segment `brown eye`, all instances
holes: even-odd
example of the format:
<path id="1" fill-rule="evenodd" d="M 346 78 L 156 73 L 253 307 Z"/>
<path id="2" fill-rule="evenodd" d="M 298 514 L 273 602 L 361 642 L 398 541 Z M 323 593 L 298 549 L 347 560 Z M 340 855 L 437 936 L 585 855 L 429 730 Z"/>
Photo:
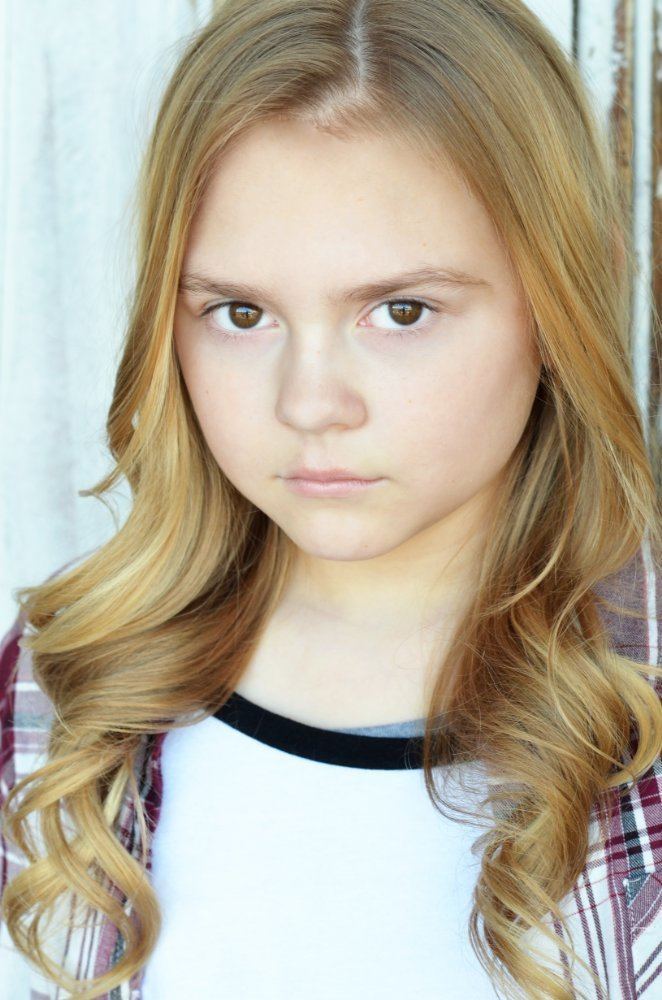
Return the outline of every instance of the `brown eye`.
<path id="1" fill-rule="evenodd" d="M 259 308 L 255 307 L 248 303 L 236 302 L 228 303 L 228 315 L 232 322 L 238 327 L 244 329 L 251 329 L 254 323 L 259 321 L 263 311 Z"/>
<path id="2" fill-rule="evenodd" d="M 440 309 L 425 302 L 417 299 L 391 299 L 384 302 L 372 310 L 373 318 L 373 325 L 389 336 L 404 337 L 411 338 L 425 332 L 428 324 L 424 326 L 419 322 L 423 313 L 430 314 L 438 313 Z M 380 321 L 379 314 L 381 309 L 384 318 Z M 396 325 L 388 327 L 388 323 Z"/>
<path id="3" fill-rule="evenodd" d="M 264 311 L 251 303 L 234 300 L 208 306 L 201 314 L 206 320 L 213 333 L 221 338 L 237 339 L 242 331 L 250 332 L 263 329 L 256 325 L 264 315 Z M 222 311 L 226 311 L 225 317 L 225 324 L 219 321 Z"/>
<path id="4" fill-rule="evenodd" d="M 419 320 L 424 304 L 416 300 L 402 300 L 400 301 L 392 301 L 388 303 L 389 307 L 389 312 L 392 318 L 398 321 L 404 321 L 407 323 L 415 323 Z"/>

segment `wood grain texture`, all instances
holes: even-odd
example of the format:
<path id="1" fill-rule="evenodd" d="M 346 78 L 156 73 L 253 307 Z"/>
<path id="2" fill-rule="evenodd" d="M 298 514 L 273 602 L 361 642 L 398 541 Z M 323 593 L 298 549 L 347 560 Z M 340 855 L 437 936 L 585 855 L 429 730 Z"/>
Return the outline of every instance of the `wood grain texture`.
<path id="1" fill-rule="evenodd" d="M 653 275 L 653 318 L 650 348 L 650 401 L 648 417 L 651 430 L 651 440 L 658 490 L 662 494 L 662 0 L 656 0 L 653 15 L 652 59 L 653 63 L 652 80 L 653 84 L 652 173 L 652 253 Z"/>
<path id="2" fill-rule="evenodd" d="M 624 191 L 632 192 L 633 180 L 633 100 L 634 35 L 633 30 L 634 0 L 618 0 L 615 9 L 615 30 L 613 38 L 613 59 L 615 85 L 614 98 L 611 110 L 612 129 L 616 138 L 615 147 Z"/>
<path id="3" fill-rule="evenodd" d="M 639 272 L 632 294 L 630 340 L 636 392 L 658 489 L 662 488 L 660 385 L 660 329 L 656 317 L 662 307 L 662 281 L 660 275 L 660 249 L 662 184 L 660 180 L 662 131 L 660 41 L 662 0 L 575 0 L 575 57 L 612 141 L 630 228 L 633 235 Z"/>

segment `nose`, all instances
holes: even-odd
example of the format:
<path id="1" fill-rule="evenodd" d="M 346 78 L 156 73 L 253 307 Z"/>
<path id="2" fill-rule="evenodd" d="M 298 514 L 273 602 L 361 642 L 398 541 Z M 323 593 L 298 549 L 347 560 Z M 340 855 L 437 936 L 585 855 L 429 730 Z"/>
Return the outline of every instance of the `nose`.
<path id="1" fill-rule="evenodd" d="M 348 358 L 343 356 L 337 341 L 333 343 L 330 337 L 323 337 L 321 342 L 305 347 L 295 344 L 284 360 L 277 389 L 276 414 L 280 421 L 302 432 L 317 433 L 334 427 L 350 429 L 360 427 L 367 418 L 367 404 L 359 384 L 358 366 L 353 366 Z"/>

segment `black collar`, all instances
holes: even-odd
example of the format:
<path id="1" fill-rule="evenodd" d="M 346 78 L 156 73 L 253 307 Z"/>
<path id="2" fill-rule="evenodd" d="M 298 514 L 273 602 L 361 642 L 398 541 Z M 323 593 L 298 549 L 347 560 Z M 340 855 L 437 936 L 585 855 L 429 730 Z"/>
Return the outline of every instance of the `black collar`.
<path id="1" fill-rule="evenodd" d="M 324 763 L 367 769 L 394 770 L 422 768 L 422 736 L 399 737 L 377 736 L 343 732 L 315 727 L 283 716 L 257 705 L 235 691 L 214 716 L 239 731 L 261 742 L 294 755 Z"/>

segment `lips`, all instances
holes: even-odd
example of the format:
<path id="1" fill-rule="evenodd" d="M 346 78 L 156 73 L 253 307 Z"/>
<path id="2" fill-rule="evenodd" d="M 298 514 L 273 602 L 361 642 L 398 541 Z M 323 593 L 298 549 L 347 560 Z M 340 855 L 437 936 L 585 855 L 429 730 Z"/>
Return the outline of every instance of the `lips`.
<path id="1" fill-rule="evenodd" d="M 359 473 L 342 468 L 333 468 L 325 470 L 313 469 L 302 467 L 292 471 L 286 478 L 291 479 L 300 479 L 321 482 L 346 481 L 348 480 L 371 481 L 376 477 L 369 477 Z"/>
<path id="2" fill-rule="evenodd" d="M 334 479 L 323 481 L 298 478 L 284 478 L 285 488 L 302 497 L 324 499 L 336 499 L 345 498 L 364 493 L 374 488 L 378 488 L 384 481 L 382 478 L 366 480 L 350 479 Z"/>

